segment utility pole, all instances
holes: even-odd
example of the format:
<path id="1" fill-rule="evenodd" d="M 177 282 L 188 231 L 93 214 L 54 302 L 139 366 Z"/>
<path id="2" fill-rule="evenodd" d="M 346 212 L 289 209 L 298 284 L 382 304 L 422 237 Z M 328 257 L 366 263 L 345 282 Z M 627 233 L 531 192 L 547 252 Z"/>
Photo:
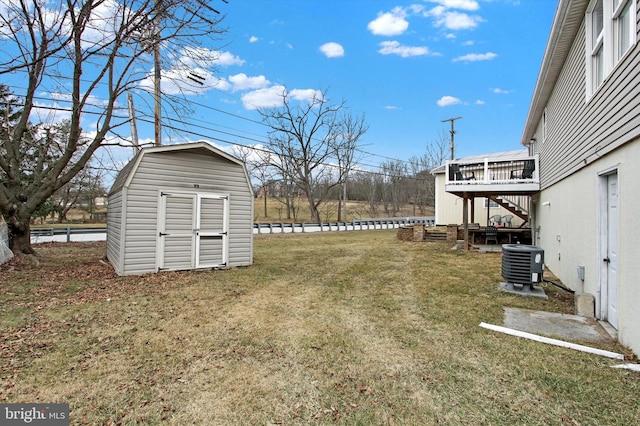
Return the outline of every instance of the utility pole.
<path id="1" fill-rule="evenodd" d="M 450 122 L 451 126 L 450 133 L 451 137 L 450 142 L 451 158 L 449 159 L 453 160 L 455 159 L 454 142 L 454 136 L 456 132 L 455 133 L 454 126 L 454 122 L 459 119 L 464 118 L 462 117 L 454 117 L 456 118 L 451 118 L 443 120 L 440 121 L 443 122 Z"/>
<path id="2" fill-rule="evenodd" d="M 135 155 L 140 150 L 139 144 L 137 128 L 135 112 L 133 97 L 131 93 L 128 93 L 127 96 L 128 102 L 129 116 L 131 123 L 131 130 L 133 150 Z"/>
<path id="3" fill-rule="evenodd" d="M 161 4 L 162 0 L 155 0 L 155 10 L 154 41 L 154 89 L 155 111 L 154 110 L 155 124 L 154 128 L 155 132 L 155 146 L 162 146 L 161 125 L 161 65 L 160 54 L 161 32 Z"/>

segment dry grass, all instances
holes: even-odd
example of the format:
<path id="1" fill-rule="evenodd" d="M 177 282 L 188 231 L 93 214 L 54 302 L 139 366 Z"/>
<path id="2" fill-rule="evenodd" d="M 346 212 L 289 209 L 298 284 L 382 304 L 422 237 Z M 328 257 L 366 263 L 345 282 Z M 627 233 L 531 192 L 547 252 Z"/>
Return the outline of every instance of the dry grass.
<path id="1" fill-rule="evenodd" d="M 422 215 L 417 206 L 414 214 L 414 206 L 411 204 L 404 204 L 400 206 L 400 210 L 395 214 L 385 212 L 382 204 L 378 205 L 378 212 L 372 215 L 366 202 L 352 201 L 347 201 L 347 216 L 346 221 L 350 221 L 354 219 L 391 217 L 390 216 L 400 217 L 415 216 L 434 216 L 434 207 L 427 207 Z M 264 215 L 264 198 L 256 198 L 254 205 L 254 222 L 258 223 L 281 222 L 291 222 L 295 219 L 286 220 L 286 209 L 283 203 L 274 198 L 267 198 L 267 216 Z M 322 222 L 335 222 L 338 216 L 337 211 L 339 204 L 337 200 L 328 200 L 321 203 L 318 209 Z M 299 198 L 294 200 L 294 205 L 298 212 L 294 222 L 311 222 L 311 218 L 306 198 Z M 344 221 L 343 217 L 340 221 Z"/>
<path id="2" fill-rule="evenodd" d="M 262 235 L 255 238 L 255 266 L 225 271 L 168 273 L 116 278 L 109 267 L 99 262 L 104 252 L 104 244 L 51 244 L 39 249 L 43 257 L 38 266 L 14 265 L 14 271 L 1 271 L 1 402 L 69 402 L 73 424 L 485 424 L 639 424 L 639 374 L 610 368 L 611 360 L 493 333 L 477 326 L 482 321 L 501 325 L 503 306 L 568 312 L 572 309 L 564 294 L 549 287 L 550 301 L 521 298 L 497 291 L 501 258 L 496 254 L 462 254 L 437 243 L 409 243 L 396 240 L 394 231 L 281 235 Z M 620 352 L 626 349 L 613 345 L 602 348 Z"/>

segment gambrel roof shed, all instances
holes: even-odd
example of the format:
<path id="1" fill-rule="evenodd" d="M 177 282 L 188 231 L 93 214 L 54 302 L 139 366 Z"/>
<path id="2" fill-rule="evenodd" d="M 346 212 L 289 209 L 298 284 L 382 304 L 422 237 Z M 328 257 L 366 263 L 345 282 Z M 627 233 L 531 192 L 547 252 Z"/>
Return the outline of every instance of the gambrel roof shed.
<path id="1" fill-rule="evenodd" d="M 250 180 L 243 162 L 205 142 L 144 148 L 120 171 L 108 195 L 107 240 L 107 257 L 119 275 L 141 274 L 166 270 L 182 270 L 202 268 L 220 268 L 251 265 L 253 261 L 253 194 Z"/>

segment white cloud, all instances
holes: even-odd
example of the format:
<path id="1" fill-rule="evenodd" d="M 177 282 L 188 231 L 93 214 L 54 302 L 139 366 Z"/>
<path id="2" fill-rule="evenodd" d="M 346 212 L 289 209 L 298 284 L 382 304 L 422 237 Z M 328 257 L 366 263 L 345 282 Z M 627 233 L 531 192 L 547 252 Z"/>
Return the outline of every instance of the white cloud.
<path id="1" fill-rule="evenodd" d="M 460 99 L 452 96 L 443 96 L 437 101 L 437 105 L 441 107 L 451 106 L 454 105 L 461 104 L 462 102 Z"/>
<path id="2" fill-rule="evenodd" d="M 475 0 L 431 0 L 432 2 L 437 3 L 442 7 L 446 8 L 467 10 L 474 11 L 479 9 L 479 3 Z"/>
<path id="3" fill-rule="evenodd" d="M 384 55 L 389 55 L 394 54 L 406 58 L 406 57 L 421 56 L 428 55 L 430 52 L 428 47 L 422 46 L 406 46 L 402 45 L 397 41 L 385 41 L 380 43 L 380 48 L 378 52 Z"/>
<path id="4" fill-rule="evenodd" d="M 255 110 L 261 108 L 267 108 L 283 106 L 283 94 L 286 93 L 289 99 L 304 102 L 312 102 L 314 99 L 319 100 L 323 99 L 323 95 L 322 91 L 313 89 L 294 89 L 288 92 L 284 86 L 280 85 L 276 85 L 267 88 L 263 88 L 246 93 L 241 97 L 244 107 L 249 110 Z"/>
<path id="5" fill-rule="evenodd" d="M 245 73 L 240 73 L 229 77 L 229 82 L 233 84 L 233 91 L 243 90 L 256 89 L 267 87 L 270 83 L 263 75 L 252 77 L 247 76 Z"/>
<path id="6" fill-rule="evenodd" d="M 268 88 L 264 88 L 249 92 L 243 95 L 241 99 L 245 108 L 249 110 L 255 110 L 260 108 L 277 107 L 283 105 L 283 95 L 286 91 L 286 87 L 277 85 Z"/>
<path id="7" fill-rule="evenodd" d="M 185 67 L 201 67 L 206 68 L 218 66 L 243 65 L 246 61 L 226 51 L 218 51 L 206 48 L 190 47 L 182 49 L 181 58 L 176 62 Z"/>
<path id="8" fill-rule="evenodd" d="M 508 94 L 512 92 L 512 90 L 509 90 L 497 88 L 492 88 L 491 91 L 496 94 Z"/>
<path id="9" fill-rule="evenodd" d="M 250 44 L 251 43 L 254 43 L 260 40 L 259 39 L 259 38 L 255 36 L 251 36 L 249 39 Z"/>
<path id="10" fill-rule="evenodd" d="M 437 18 L 435 25 L 439 27 L 440 25 L 450 30 L 462 30 L 475 28 L 480 22 L 484 22 L 482 18 L 478 16 L 471 16 L 465 13 L 456 12 L 455 10 L 451 12 L 446 12 Z"/>
<path id="11" fill-rule="evenodd" d="M 39 123 L 60 123 L 60 122 L 71 118 L 71 111 L 69 111 L 68 104 L 59 104 L 57 101 L 49 104 L 40 102 L 35 102 L 29 118 L 34 122 Z"/>
<path id="12" fill-rule="evenodd" d="M 224 66 L 237 65 L 243 65 L 246 61 L 226 51 L 224 52 L 217 52 L 218 54 L 216 61 L 216 65 Z"/>
<path id="13" fill-rule="evenodd" d="M 485 103 L 485 101 L 481 100 L 476 100 L 475 104 L 478 105 L 484 105 Z"/>
<path id="14" fill-rule="evenodd" d="M 227 91 L 231 90 L 232 86 L 231 85 L 228 81 L 223 78 L 215 77 L 217 76 L 210 75 L 209 77 L 210 85 L 212 88 L 223 91 Z"/>
<path id="15" fill-rule="evenodd" d="M 310 102 L 315 99 L 319 100 L 323 99 L 322 92 L 318 90 L 312 89 L 294 89 L 288 93 L 289 97 L 296 100 L 302 101 L 306 101 Z"/>
<path id="16" fill-rule="evenodd" d="M 384 109 L 389 110 L 397 110 L 400 108 L 394 105 L 388 105 L 384 107 L 386 108 Z"/>
<path id="17" fill-rule="evenodd" d="M 476 43 L 472 40 L 469 40 L 465 42 L 461 45 L 466 46 L 472 46 Z"/>
<path id="18" fill-rule="evenodd" d="M 319 47 L 320 51 L 328 58 L 340 57 L 344 56 L 344 50 L 343 46 L 337 43 L 333 42 L 328 42 Z"/>
<path id="19" fill-rule="evenodd" d="M 455 62 L 459 61 L 468 62 L 482 61 L 494 59 L 497 55 L 497 54 L 490 52 L 486 52 L 488 53 L 480 54 L 469 54 L 458 57 L 453 59 L 454 63 Z"/>
<path id="20" fill-rule="evenodd" d="M 168 70 L 162 70 L 161 77 L 161 86 L 162 92 L 171 95 L 181 94 L 190 95 L 202 94 L 212 89 L 227 91 L 231 89 L 230 83 L 224 79 L 217 77 L 208 70 L 200 68 L 189 69 L 181 68 L 175 68 Z M 139 87 L 152 93 L 154 85 L 154 74 L 152 70 L 145 79 L 140 81 Z"/>
<path id="21" fill-rule="evenodd" d="M 392 12 L 380 13 L 376 19 L 370 22 L 367 27 L 372 34 L 386 36 L 394 36 L 402 34 L 406 31 L 409 25 L 405 18 L 405 14 L 401 9 L 397 8 Z"/>
<path id="22" fill-rule="evenodd" d="M 422 15 L 426 17 L 431 16 L 437 17 L 441 16 L 446 12 L 447 8 L 441 5 L 439 5 L 424 13 Z"/>
<path id="23" fill-rule="evenodd" d="M 127 21 L 141 21 L 146 18 L 135 18 L 135 11 L 120 4 L 115 0 L 106 0 L 95 5 L 87 19 L 82 35 L 81 43 L 83 48 L 97 48 L 113 43 L 116 37 L 114 29 L 119 28 L 123 19 Z M 45 6 L 50 2 L 41 2 L 38 9 L 41 14 L 47 33 L 57 33 L 61 36 L 70 36 L 72 29 L 72 22 L 69 14 L 65 14 L 63 8 L 57 7 L 52 2 L 49 8 Z M 0 28 L 0 38 L 13 37 L 12 32 L 19 32 L 27 29 L 26 25 L 20 26 L 22 19 L 16 19 L 14 10 L 19 9 L 16 2 L 2 0 L 0 4 L 0 13 L 3 18 L 3 24 Z"/>

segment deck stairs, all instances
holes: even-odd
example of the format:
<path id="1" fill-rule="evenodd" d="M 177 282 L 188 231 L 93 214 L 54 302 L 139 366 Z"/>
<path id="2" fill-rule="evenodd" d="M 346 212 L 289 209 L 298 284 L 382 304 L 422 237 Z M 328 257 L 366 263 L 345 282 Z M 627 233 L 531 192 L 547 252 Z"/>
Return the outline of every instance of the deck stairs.
<path id="1" fill-rule="evenodd" d="M 424 235 L 424 241 L 435 242 L 443 242 L 447 240 L 447 234 L 446 232 L 436 231 L 426 231 Z"/>
<path id="2" fill-rule="evenodd" d="M 488 198 L 492 200 L 510 212 L 522 219 L 523 219 L 525 224 L 529 222 L 529 215 L 527 210 L 523 207 L 514 201 L 510 200 L 508 196 L 489 196 Z"/>

